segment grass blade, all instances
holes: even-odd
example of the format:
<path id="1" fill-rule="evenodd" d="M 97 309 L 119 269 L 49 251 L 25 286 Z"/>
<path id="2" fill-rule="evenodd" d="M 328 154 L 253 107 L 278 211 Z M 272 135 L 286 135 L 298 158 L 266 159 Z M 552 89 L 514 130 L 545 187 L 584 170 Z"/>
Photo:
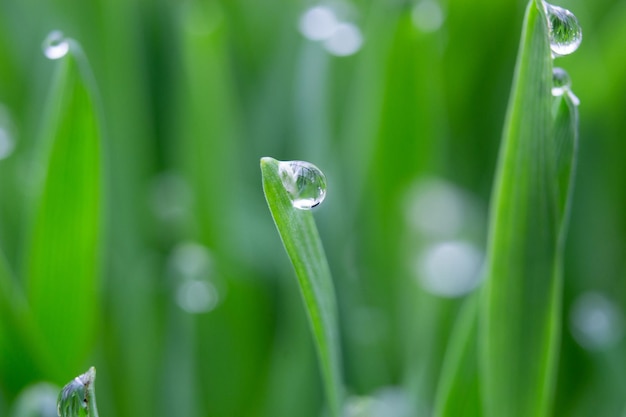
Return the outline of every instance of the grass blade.
<path id="1" fill-rule="evenodd" d="M 478 298 L 474 296 L 466 301 L 460 312 L 449 343 L 443 365 L 435 403 L 435 417 L 480 417 L 482 413 L 478 373 Z"/>
<path id="2" fill-rule="evenodd" d="M 343 391 L 341 372 L 339 337 L 336 301 L 329 268 L 313 217 L 310 211 L 295 209 L 279 175 L 279 161 L 267 157 L 261 159 L 261 165 L 264 193 L 273 218 L 285 248 L 296 272 L 316 345 L 331 413 L 335 417 L 340 416 Z"/>
<path id="3" fill-rule="evenodd" d="M 557 137 L 563 118 L 555 119 L 551 110 L 552 62 L 548 39 L 548 28 L 542 2 L 533 0 L 527 8 L 511 98 L 509 105 L 492 204 L 488 259 L 488 277 L 482 299 L 481 336 L 482 393 L 486 417 L 543 417 L 549 414 L 554 389 L 560 328 L 561 293 L 562 289 L 561 262 L 566 202 L 569 198 L 574 146 L 562 146 L 574 142 L 575 128 L 561 137 Z"/>
<path id="4" fill-rule="evenodd" d="M 41 194 L 37 203 L 29 250 L 27 267 L 28 297 L 36 324 L 41 332 L 45 344 L 63 371 L 73 373 L 75 369 L 82 366 L 91 349 L 95 334 L 97 303 L 96 297 L 100 240 L 100 135 L 89 70 L 78 44 L 71 40 L 70 52 L 59 61 L 48 104 L 48 118 L 44 129 L 43 148 L 49 151 L 44 155 L 45 177 Z M 65 374 L 55 378 L 68 378 Z"/>

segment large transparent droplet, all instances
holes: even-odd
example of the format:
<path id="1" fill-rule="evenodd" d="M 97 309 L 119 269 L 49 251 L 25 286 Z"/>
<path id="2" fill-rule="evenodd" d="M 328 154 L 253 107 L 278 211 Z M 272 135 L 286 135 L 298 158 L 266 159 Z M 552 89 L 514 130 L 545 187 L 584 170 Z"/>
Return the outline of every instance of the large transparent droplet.
<path id="1" fill-rule="evenodd" d="M 290 195 L 294 207 L 298 209 L 308 210 L 321 204 L 325 198 L 327 185 L 325 177 L 321 170 L 311 163 L 303 161 L 281 161 L 279 164 L 279 175 L 283 185 Z"/>
<path id="2" fill-rule="evenodd" d="M 582 30 L 575 15 L 566 9 L 544 2 L 545 9 L 548 21 L 550 43 L 551 49 L 555 57 L 567 55 L 573 53 L 579 46 L 582 40 Z"/>
<path id="3" fill-rule="evenodd" d="M 54 60 L 59 59 L 66 55 L 69 50 L 70 45 L 68 41 L 65 37 L 61 31 L 56 30 L 49 33 L 49 34 L 44 41 L 42 46 L 44 54 L 48 59 Z"/>
<path id="4" fill-rule="evenodd" d="M 557 97 L 561 96 L 569 90 L 571 86 L 571 80 L 568 74 L 564 69 L 557 67 L 553 68 L 553 85 L 551 91 L 553 96 Z"/>

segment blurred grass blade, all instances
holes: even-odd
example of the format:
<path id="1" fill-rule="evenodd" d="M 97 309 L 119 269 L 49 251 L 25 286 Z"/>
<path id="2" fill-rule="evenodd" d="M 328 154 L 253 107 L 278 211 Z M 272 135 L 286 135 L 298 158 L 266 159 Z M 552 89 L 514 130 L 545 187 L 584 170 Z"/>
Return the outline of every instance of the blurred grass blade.
<path id="1" fill-rule="evenodd" d="M 267 157 L 261 159 L 261 165 L 264 193 L 273 218 L 286 250 L 295 269 L 316 344 L 332 416 L 340 417 L 343 392 L 343 386 L 341 374 L 339 336 L 336 301 L 330 272 L 312 213 L 308 211 L 295 209 L 281 180 L 278 172 L 279 161 Z"/>
<path id="2" fill-rule="evenodd" d="M 2 253 L 0 253 L 0 377 L 6 388 L 15 393 L 22 387 L 37 378 L 45 377 L 46 365 L 45 346 L 41 343 L 33 326 L 33 320 L 27 305 L 25 297 L 12 274 Z M 26 354 L 30 360 L 22 360 Z"/>
<path id="3" fill-rule="evenodd" d="M 478 297 L 472 296 L 465 303 L 461 309 L 450 340 L 442 368 L 435 404 L 434 417 L 481 417 L 482 413 L 478 373 Z"/>
<path id="4" fill-rule="evenodd" d="M 45 176 L 41 193 L 37 204 L 30 242 L 27 269 L 29 302 L 36 322 L 47 347 L 64 372 L 72 372 L 82 366 L 94 342 L 97 305 L 96 297 L 100 240 L 100 135 L 89 68 L 78 44 L 71 40 L 70 53 L 57 61 L 57 71 L 48 100 L 48 112 L 42 140 Z M 67 378 L 66 374 L 54 376 L 58 378 Z"/>
<path id="5" fill-rule="evenodd" d="M 554 137 L 558 130 L 552 111 L 552 63 L 545 13 L 541 2 L 532 0 L 527 8 L 494 189 L 492 200 L 488 265 L 488 277 L 482 299 L 481 336 L 482 391 L 486 417 L 544 417 L 549 415 L 554 388 L 560 327 L 561 293 L 561 247 L 565 202 L 568 198 L 574 146 L 565 146 L 576 132 L 570 128 L 560 139 Z M 561 153 L 557 158 L 557 147 Z"/>

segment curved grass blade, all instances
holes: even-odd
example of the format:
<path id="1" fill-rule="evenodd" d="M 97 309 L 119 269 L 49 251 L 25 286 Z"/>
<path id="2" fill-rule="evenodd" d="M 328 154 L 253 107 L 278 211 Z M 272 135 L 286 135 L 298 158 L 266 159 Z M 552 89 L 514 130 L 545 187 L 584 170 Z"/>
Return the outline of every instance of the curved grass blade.
<path id="1" fill-rule="evenodd" d="M 327 396 L 332 416 L 340 417 L 343 393 L 343 386 L 341 374 L 340 351 L 336 300 L 329 268 L 313 217 L 310 211 L 294 209 L 290 198 L 280 179 L 277 160 L 267 157 L 261 159 L 261 165 L 264 193 L 273 218 L 285 248 L 296 272 L 316 345 Z"/>
<path id="2" fill-rule="evenodd" d="M 532 0 L 527 8 L 511 97 L 508 110 L 492 203 L 488 258 L 488 277 L 483 295 L 480 321 L 481 339 L 481 389 L 486 417 L 544 417 L 549 415 L 554 389 L 560 332 L 562 287 L 561 264 L 563 240 L 575 146 L 567 145 L 575 143 L 575 122 L 566 130 L 561 129 L 564 117 L 555 118 L 552 111 L 553 99 L 551 93 L 552 63 L 545 12 L 541 1 Z"/>
<path id="3" fill-rule="evenodd" d="M 100 157 L 100 134 L 90 70 L 78 44 L 70 40 L 70 52 L 59 60 L 48 104 L 48 116 L 43 132 L 42 152 L 44 172 L 43 189 L 36 205 L 26 269 L 28 288 L 28 298 L 35 322 L 42 335 L 45 345 L 64 372 L 83 366 L 94 340 L 97 308 L 98 264 L 100 241 L 100 200 L 101 192 Z M 67 377 L 57 374 L 58 379 Z"/>

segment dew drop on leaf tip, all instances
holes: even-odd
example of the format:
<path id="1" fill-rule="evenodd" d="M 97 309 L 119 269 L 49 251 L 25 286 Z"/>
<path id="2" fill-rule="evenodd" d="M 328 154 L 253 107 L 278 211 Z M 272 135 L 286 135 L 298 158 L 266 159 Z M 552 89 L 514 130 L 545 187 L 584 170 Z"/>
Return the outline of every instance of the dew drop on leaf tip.
<path id="1" fill-rule="evenodd" d="M 582 30 L 575 15 L 568 10 L 545 2 L 543 3 L 548 22 L 550 45 L 554 57 L 568 55 L 577 50 L 582 40 Z"/>
<path id="2" fill-rule="evenodd" d="M 70 48 L 69 42 L 62 32 L 58 30 L 54 30 L 48 34 L 43 43 L 42 48 L 45 56 L 49 59 L 54 60 L 59 59 L 65 56 L 68 52 Z"/>
<path id="3" fill-rule="evenodd" d="M 311 163 L 303 161 L 280 161 L 278 166 L 279 174 L 282 184 L 290 195 L 293 207 L 303 210 L 309 210 L 321 204 L 325 198 L 327 186 L 325 177 L 321 170 Z"/>

